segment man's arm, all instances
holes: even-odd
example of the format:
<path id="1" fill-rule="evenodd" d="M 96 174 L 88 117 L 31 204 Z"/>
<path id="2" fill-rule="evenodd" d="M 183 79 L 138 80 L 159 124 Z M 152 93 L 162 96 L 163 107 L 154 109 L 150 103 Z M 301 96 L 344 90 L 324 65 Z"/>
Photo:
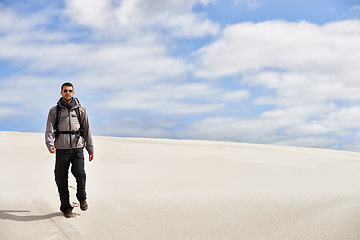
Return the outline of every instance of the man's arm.
<path id="1" fill-rule="evenodd" d="M 54 140 L 54 126 L 56 118 L 54 110 L 54 108 L 51 108 L 49 111 L 46 128 L 45 137 L 45 142 L 48 149 L 50 153 L 55 153 Z"/>
<path id="2" fill-rule="evenodd" d="M 91 132 L 90 130 L 90 126 L 87 113 L 86 110 L 86 108 L 82 105 L 83 114 L 80 115 L 82 115 L 81 117 L 82 125 L 84 129 L 84 131 L 83 136 L 86 143 L 86 150 L 88 151 L 89 155 L 89 161 L 92 161 L 94 158 L 94 149 Z"/>

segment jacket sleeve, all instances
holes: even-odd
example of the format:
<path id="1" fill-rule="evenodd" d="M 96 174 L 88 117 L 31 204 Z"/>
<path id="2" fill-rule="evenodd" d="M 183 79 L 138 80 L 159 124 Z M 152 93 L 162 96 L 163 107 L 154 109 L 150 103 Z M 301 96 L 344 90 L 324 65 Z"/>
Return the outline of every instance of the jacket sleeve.
<path id="1" fill-rule="evenodd" d="M 49 110 L 49 111 L 46 128 L 45 137 L 45 142 L 48 149 L 52 146 L 54 146 L 54 127 L 56 120 L 56 113 L 55 108 L 57 107 L 54 107 Z"/>
<path id="2" fill-rule="evenodd" d="M 86 145 L 85 147 L 86 149 L 89 154 L 94 154 L 94 148 L 92 138 L 89 121 L 88 118 L 87 111 L 86 113 L 86 108 L 82 105 L 81 109 L 83 112 L 83 114 L 80 114 L 83 128 L 84 128 L 84 133 L 83 137 L 85 141 Z"/>

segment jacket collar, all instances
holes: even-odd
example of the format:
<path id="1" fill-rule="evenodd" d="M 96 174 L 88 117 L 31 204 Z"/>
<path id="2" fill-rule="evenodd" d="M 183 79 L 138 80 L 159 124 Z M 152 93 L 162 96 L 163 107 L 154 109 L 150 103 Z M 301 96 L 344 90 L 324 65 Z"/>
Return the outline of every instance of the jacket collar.
<path id="1" fill-rule="evenodd" d="M 60 98 L 57 104 L 62 107 L 64 107 L 68 109 L 72 109 L 78 107 L 79 103 L 79 100 L 76 98 L 72 98 L 72 101 L 69 103 L 64 102 L 63 98 Z"/>

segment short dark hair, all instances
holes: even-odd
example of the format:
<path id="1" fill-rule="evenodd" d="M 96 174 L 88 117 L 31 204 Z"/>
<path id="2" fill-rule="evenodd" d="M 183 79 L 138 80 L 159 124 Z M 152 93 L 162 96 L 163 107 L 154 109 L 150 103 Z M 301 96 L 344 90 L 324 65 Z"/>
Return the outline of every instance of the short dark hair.
<path id="1" fill-rule="evenodd" d="M 72 87 L 74 90 L 74 87 L 72 83 L 69 82 L 65 82 L 67 83 L 62 84 L 61 89 L 62 92 L 64 86 Z"/>

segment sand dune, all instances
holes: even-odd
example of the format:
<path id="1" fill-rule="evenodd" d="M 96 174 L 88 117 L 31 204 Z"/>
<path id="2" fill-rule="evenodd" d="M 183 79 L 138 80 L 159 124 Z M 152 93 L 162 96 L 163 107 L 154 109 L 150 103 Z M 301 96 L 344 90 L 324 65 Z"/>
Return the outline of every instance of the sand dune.
<path id="1" fill-rule="evenodd" d="M 140 239 L 167 239 L 227 239 L 327 239 L 331 240 L 348 239 L 360 240 L 360 154 L 351 152 L 238 143 L 202 141 L 95 137 L 95 161 L 86 163 L 89 210 L 83 213 L 76 203 L 74 178 L 70 175 L 70 185 L 71 199 L 74 203 L 75 218 L 65 219 L 59 211 L 59 201 L 53 173 L 55 155 L 50 155 L 45 147 L 43 134 L 0 132 L 0 235 L 0 239 L 48 239 Z"/>

